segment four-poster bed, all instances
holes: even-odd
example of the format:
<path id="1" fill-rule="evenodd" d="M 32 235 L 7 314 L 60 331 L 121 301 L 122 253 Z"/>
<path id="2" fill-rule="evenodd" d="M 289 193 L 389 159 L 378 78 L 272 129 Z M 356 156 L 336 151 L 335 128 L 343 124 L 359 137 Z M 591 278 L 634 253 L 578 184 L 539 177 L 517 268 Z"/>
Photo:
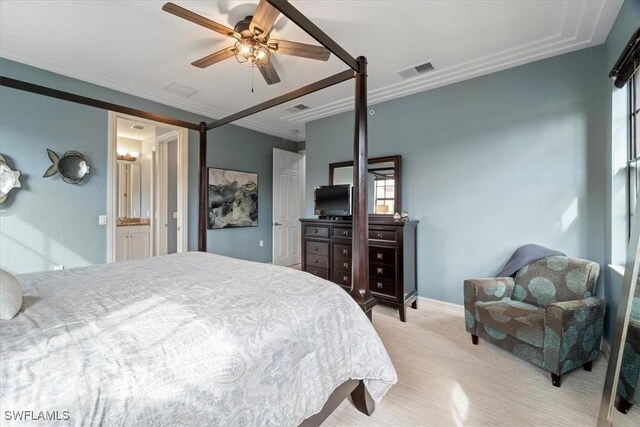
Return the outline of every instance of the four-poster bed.
<path id="1" fill-rule="evenodd" d="M 207 132 L 211 130 L 250 115 L 312 93 L 355 77 L 355 122 L 353 151 L 354 155 L 353 248 L 353 264 L 351 296 L 370 320 L 371 310 L 376 303 L 369 290 L 367 249 L 368 245 L 368 218 L 366 202 L 367 146 L 367 60 L 363 57 L 354 58 L 301 13 L 285 0 L 265 0 L 272 6 L 296 24 L 347 65 L 349 69 L 252 107 L 210 123 L 193 123 L 118 105 L 5 77 L 0 77 L 0 85 L 7 87 L 43 95 L 94 107 L 127 114 L 199 131 L 199 195 L 198 248 L 199 252 L 206 252 L 207 240 Z M 370 415 L 374 409 L 374 403 L 365 386 L 366 378 L 356 377 L 344 382 L 335 389 L 320 412 L 306 419 L 302 424 L 317 425 L 322 421 L 350 394 L 358 410 Z M 386 375 L 386 381 L 392 384 L 394 375 Z"/>

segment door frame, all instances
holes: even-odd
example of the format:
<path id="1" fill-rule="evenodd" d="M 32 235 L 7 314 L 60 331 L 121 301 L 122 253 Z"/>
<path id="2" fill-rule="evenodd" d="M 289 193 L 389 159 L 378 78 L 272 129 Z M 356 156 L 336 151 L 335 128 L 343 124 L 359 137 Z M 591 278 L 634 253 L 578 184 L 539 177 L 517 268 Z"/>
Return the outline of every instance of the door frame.
<path id="1" fill-rule="evenodd" d="M 271 228 L 272 246 L 272 258 L 271 263 L 275 264 L 276 251 L 275 242 L 276 244 L 275 233 L 276 201 L 275 198 L 274 190 L 276 179 L 276 153 L 279 151 L 298 154 L 302 156 L 300 170 L 301 193 L 300 198 L 301 207 L 300 208 L 301 218 L 304 217 L 306 200 L 305 201 L 306 187 L 306 155 L 305 150 L 295 152 L 279 149 L 274 147 L 272 151 L 272 214 Z M 302 233 L 302 226 L 301 231 Z"/>
<path id="2" fill-rule="evenodd" d="M 158 127 L 171 129 L 178 132 L 177 161 L 178 201 L 178 230 L 177 249 L 178 253 L 188 251 L 188 245 L 188 129 L 153 121 L 135 116 L 110 111 L 108 113 L 107 154 L 107 263 L 115 262 L 117 215 L 117 187 L 116 183 L 117 175 L 117 118 L 128 119 Z M 152 185 L 154 189 L 152 193 L 152 205 L 155 210 L 154 192 L 157 185 L 155 174 L 152 174 Z M 155 211 L 151 216 L 151 229 L 154 230 L 154 226 L 157 221 Z"/>
<path id="3" fill-rule="evenodd" d="M 156 138 L 155 176 L 157 184 L 157 201 L 154 207 L 156 213 L 157 227 L 154 231 L 157 237 L 155 250 L 157 255 L 166 254 L 167 248 L 167 233 L 161 232 L 163 223 L 171 219 L 167 215 L 167 207 L 168 203 L 167 196 L 167 192 L 162 190 L 167 189 L 168 183 L 168 160 L 167 143 L 174 141 L 179 142 L 180 136 L 178 130 L 174 130 Z M 177 150 L 177 174 L 180 175 L 180 147 L 178 143 Z M 183 252 L 180 249 L 180 231 L 182 227 L 179 220 L 177 225 L 178 233 L 178 252 Z M 178 217 L 180 217 L 180 208 L 182 201 L 180 197 L 182 192 L 178 190 Z"/>

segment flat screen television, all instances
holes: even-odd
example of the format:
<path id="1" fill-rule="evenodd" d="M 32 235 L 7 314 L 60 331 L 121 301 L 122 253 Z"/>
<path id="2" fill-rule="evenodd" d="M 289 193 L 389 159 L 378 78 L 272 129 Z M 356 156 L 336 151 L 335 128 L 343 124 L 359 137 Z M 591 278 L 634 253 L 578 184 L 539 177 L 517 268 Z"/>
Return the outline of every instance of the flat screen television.
<path id="1" fill-rule="evenodd" d="M 315 192 L 315 201 L 314 214 L 322 217 L 332 216 L 339 217 L 346 217 L 352 215 L 352 187 L 349 183 L 344 185 L 333 185 L 316 187 Z"/>

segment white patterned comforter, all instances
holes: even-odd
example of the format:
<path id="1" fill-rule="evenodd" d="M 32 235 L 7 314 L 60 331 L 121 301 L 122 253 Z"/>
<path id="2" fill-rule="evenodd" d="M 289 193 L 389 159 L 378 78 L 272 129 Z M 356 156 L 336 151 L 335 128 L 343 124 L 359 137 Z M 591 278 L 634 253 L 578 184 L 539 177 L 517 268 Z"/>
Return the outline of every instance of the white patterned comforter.
<path id="1" fill-rule="evenodd" d="M 196 252 L 63 271 L 27 274 L 19 277 L 25 295 L 23 309 L 14 319 L 0 321 L 1 418 L 3 426 L 16 416 L 68 418 L 57 425 L 219 425 L 224 426 L 295 425 L 320 410 L 331 392 L 346 379 L 364 379 L 370 395 L 378 401 L 398 378 L 388 355 L 375 330 L 354 301 L 337 286 L 306 273 L 287 268 Z"/>

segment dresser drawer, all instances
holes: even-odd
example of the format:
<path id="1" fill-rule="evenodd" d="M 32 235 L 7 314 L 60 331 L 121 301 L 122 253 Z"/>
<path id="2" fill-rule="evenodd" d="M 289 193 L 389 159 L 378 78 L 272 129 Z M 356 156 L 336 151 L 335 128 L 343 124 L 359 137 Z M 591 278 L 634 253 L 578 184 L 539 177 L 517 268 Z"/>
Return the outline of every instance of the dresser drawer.
<path id="1" fill-rule="evenodd" d="M 328 275 L 328 270 L 324 268 L 318 268 L 311 266 L 307 266 L 306 269 L 307 272 L 312 274 L 318 277 L 328 280 L 329 276 Z"/>
<path id="2" fill-rule="evenodd" d="M 394 297 L 396 296 L 396 285 L 394 281 L 383 280 L 371 278 L 369 282 L 370 283 L 369 287 L 371 292 L 378 293 Z"/>
<path id="3" fill-rule="evenodd" d="M 332 237 L 343 238 L 352 238 L 352 229 L 348 228 L 334 227 L 332 227 Z"/>
<path id="4" fill-rule="evenodd" d="M 322 268 L 327 269 L 328 267 L 328 257 L 323 255 L 309 254 L 308 252 L 306 255 L 306 265 L 309 267 Z"/>
<path id="5" fill-rule="evenodd" d="M 331 281 L 345 287 L 350 288 L 351 286 L 351 277 L 352 279 L 351 273 L 339 271 L 334 270 L 333 272 L 332 270 L 332 276 Z"/>
<path id="6" fill-rule="evenodd" d="M 387 248 L 373 247 L 369 247 L 369 259 L 370 263 L 386 264 L 391 265 L 397 265 L 397 249 Z"/>
<path id="7" fill-rule="evenodd" d="M 371 278 L 390 280 L 396 280 L 396 266 L 386 265 L 382 264 L 370 263 L 369 268 L 369 274 Z"/>
<path id="8" fill-rule="evenodd" d="M 306 244 L 306 253 L 309 254 L 325 255 L 325 256 L 329 254 L 329 243 L 325 242 L 307 241 Z"/>
<path id="9" fill-rule="evenodd" d="M 350 273 L 352 270 L 352 264 L 351 260 L 342 258 L 334 258 L 333 261 L 333 269 L 338 271 Z"/>
<path id="10" fill-rule="evenodd" d="M 329 234 L 329 228 L 326 226 L 311 226 L 307 225 L 309 226 L 305 226 L 305 236 L 310 236 L 323 237 L 328 238 Z"/>
<path id="11" fill-rule="evenodd" d="M 392 242 L 394 243 L 397 242 L 397 235 L 396 231 L 392 230 L 383 230 L 369 229 L 369 239 L 374 240 Z"/>
<path id="12" fill-rule="evenodd" d="M 333 256 L 334 258 L 338 258 L 351 259 L 352 257 L 352 249 L 351 245 L 333 244 Z"/>

